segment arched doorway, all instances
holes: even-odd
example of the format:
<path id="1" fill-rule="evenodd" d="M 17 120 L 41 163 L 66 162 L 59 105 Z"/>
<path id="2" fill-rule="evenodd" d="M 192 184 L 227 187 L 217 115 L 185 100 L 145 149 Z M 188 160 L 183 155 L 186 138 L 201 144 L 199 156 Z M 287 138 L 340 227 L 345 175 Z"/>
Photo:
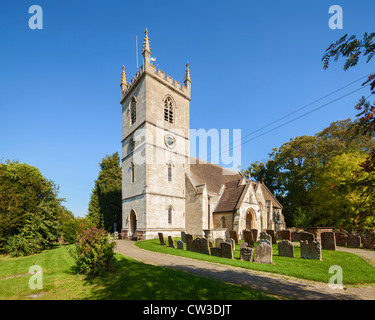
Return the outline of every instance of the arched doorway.
<path id="1" fill-rule="evenodd" d="M 135 232 L 137 229 L 137 218 L 134 210 L 131 210 L 129 218 L 129 229 L 130 233 L 135 233 Z"/>
<path id="2" fill-rule="evenodd" d="M 247 230 L 251 230 L 255 228 L 254 226 L 255 214 L 253 209 L 248 209 L 246 213 L 246 218 L 245 216 L 246 222 L 246 228 Z"/>

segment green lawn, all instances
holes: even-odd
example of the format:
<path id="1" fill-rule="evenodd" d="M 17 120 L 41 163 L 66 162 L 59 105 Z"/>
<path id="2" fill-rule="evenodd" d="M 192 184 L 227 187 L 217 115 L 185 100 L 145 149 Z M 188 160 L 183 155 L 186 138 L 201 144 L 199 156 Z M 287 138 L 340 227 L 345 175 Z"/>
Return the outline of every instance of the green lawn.
<path id="1" fill-rule="evenodd" d="M 145 264 L 129 258 L 116 254 L 119 267 L 117 272 L 109 276 L 90 279 L 82 275 L 73 274 L 73 267 L 74 263 L 67 250 L 69 246 L 56 245 L 53 249 L 39 254 L 27 257 L 13 258 L 6 256 L 0 256 L 0 300 L 9 299 L 15 300 L 22 299 L 44 299 L 53 300 L 90 299 L 94 300 L 101 299 L 126 299 L 139 300 L 143 299 L 168 300 L 188 300 L 192 299 L 203 300 L 234 300 L 243 299 L 247 300 L 272 299 L 272 298 L 260 292 L 246 287 L 227 284 L 223 282 L 192 275 L 186 272 Z M 31 290 L 28 284 L 31 274 L 15 278 L 3 279 L 9 276 L 25 274 L 31 265 L 38 265 L 42 267 L 43 273 L 43 290 Z M 27 297 L 42 292 L 41 296 L 37 298 Z"/>
<path id="2" fill-rule="evenodd" d="M 280 274 L 299 278 L 327 283 L 333 275 L 329 273 L 329 268 L 333 265 L 337 265 L 341 267 L 343 271 L 343 281 L 345 285 L 352 284 L 356 284 L 375 283 L 375 268 L 361 258 L 354 254 L 338 251 L 322 250 L 322 261 L 302 259 L 299 246 L 294 246 L 295 258 L 282 257 L 278 256 L 278 249 L 277 245 L 273 245 L 273 264 L 271 265 L 242 261 L 240 259 L 240 255 L 239 244 L 237 244 L 233 260 L 186 251 L 186 244 L 183 250 L 175 249 L 165 246 L 161 246 L 158 239 L 140 241 L 135 244 L 140 248 L 163 253 L 182 256 L 202 260 L 255 270 Z M 173 238 L 177 241 L 181 238 Z"/>

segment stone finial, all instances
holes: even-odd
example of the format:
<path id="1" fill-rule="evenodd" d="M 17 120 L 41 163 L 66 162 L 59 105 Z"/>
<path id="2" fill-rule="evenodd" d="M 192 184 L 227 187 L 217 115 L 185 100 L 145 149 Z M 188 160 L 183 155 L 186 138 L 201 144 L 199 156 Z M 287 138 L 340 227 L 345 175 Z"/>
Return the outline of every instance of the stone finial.
<path id="1" fill-rule="evenodd" d="M 125 66 L 122 66 L 121 80 L 120 85 L 127 85 L 127 80 L 125 70 Z"/>
<path id="2" fill-rule="evenodd" d="M 184 80 L 185 84 L 187 81 L 191 82 L 191 76 L 189 67 L 189 63 L 187 61 L 185 73 Z"/>
<path id="3" fill-rule="evenodd" d="M 150 41 L 148 35 L 148 31 L 146 27 L 145 31 L 145 35 L 143 45 L 143 52 L 145 52 L 145 51 L 149 53 L 151 53 Z"/>

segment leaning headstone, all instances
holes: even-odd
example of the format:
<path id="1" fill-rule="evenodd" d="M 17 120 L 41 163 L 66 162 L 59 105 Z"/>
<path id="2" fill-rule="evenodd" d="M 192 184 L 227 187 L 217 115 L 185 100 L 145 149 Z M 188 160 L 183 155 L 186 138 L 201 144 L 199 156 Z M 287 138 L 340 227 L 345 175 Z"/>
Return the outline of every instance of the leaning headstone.
<path id="1" fill-rule="evenodd" d="M 244 231 L 243 229 L 243 234 L 244 242 L 248 243 L 249 246 L 254 246 L 253 233 L 250 231 L 245 229 Z"/>
<path id="2" fill-rule="evenodd" d="M 251 262 L 253 260 L 254 248 L 252 247 L 242 247 L 240 250 L 240 259 L 244 261 L 248 261 Z"/>
<path id="3" fill-rule="evenodd" d="M 244 247 L 248 247 L 248 243 L 244 242 L 243 241 L 240 245 L 240 249 L 242 249 Z"/>
<path id="4" fill-rule="evenodd" d="M 184 242 L 182 240 L 178 240 L 177 243 L 177 247 L 178 249 L 182 249 L 183 251 L 184 247 Z"/>
<path id="5" fill-rule="evenodd" d="M 216 247 L 212 247 L 211 249 L 210 247 L 210 252 L 212 256 L 222 257 L 221 256 L 221 248 Z"/>
<path id="6" fill-rule="evenodd" d="M 309 242 L 306 240 L 301 240 L 300 242 L 301 256 L 303 259 L 307 259 L 322 260 L 321 253 L 321 245 L 319 242 L 315 241 Z"/>
<path id="7" fill-rule="evenodd" d="M 282 240 L 282 241 L 278 243 L 278 248 L 279 256 L 289 257 L 294 258 L 294 247 L 292 242 L 288 240 Z"/>
<path id="8" fill-rule="evenodd" d="M 168 243 L 169 247 L 175 248 L 175 244 L 173 239 L 172 236 L 168 236 Z"/>
<path id="9" fill-rule="evenodd" d="M 315 239 L 315 237 L 313 233 L 305 232 L 301 232 L 300 235 L 300 241 L 308 241 L 310 243 L 314 241 Z"/>
<path id="10" fill-rule="evenodd" d="M 254 262 L 262 263 L 267 264 L 271 264 L 272 262 L 272 246 L 265 241 L 267 240 L 262 240 L 264 241 L 260 241 L 254 251 L 254 259 L 253 257 Z"/>
<path id="11" fill-rule="evenodd" d="M 193 236 L 190 234 L 186 234 L 186 250 L 189 251 L 193 251 Z"/>
<path id="12" fill-rule="evenodd" d="M 201 238 L 200 241 L 200 253 L 207 254 L 207 255 L 211 254 L 209 252 L 209 240 L 206 238 Z"/>
<path id="13" fill-rule="evenodd" d="M 339 246 L 345 246 L 347 241 L 347 234 L 346 234 L 343 232 L 337 232 L 335 233 L 336 245 Z"/>
<path id="14" fill-rule="evenodd" d="M 361 237 L 358 235 L 354 233 L 350 233 L 347 239 L 347 246 L 349 247 L 360 248 L 361 246 Z"/>
<path id="15" fill-rule="evenodd" d="M 271 240 L 272 244 L 276 244 L 277 243 L 276 238 L 275 231 L 273 230 L 266 230 L 266 232 L 271 236 L 272 242 Z"/>
<path id="16" fill-rule="evenodd" d="M 258 230 L 256 229 L 252 229 L 251 231 L 253 234 L 253 241 L 255 241 L 256 242 L 258 238 Z"/>
<path id="17" fill-rule="evenodd" d="M 225 242 L 227 242 L 231 244 L 232 248 L 232 250 L 235 250 L 235 243 L 234 239 L 230 238 L 227 238 Z"/>
<path id="18" fill-rule="evenodd" d="M 281 240 L 286 240 L 291 241 L 291 234 L 290 230 L 281 230 Z"/>
<path id="19" fill-rule="evenodd" d="M 321 235 L 321 243 L 322 249 L 327 250 L 336 250 L 336 242 L 335 233 L 333 232 L 322 232 Z"/>
<path id="20" fill-rule="evenodd" d="M 226 242 L 222 242 L 221 245 L 221 256 L 225 258 L 233 259 L 233 253 L 232 246 L 231 244 Z"/>
<path id="21" fill-rule="evenodd" d="M 181 232 L 181 239 L 185 244 L 186 240 L 186 233 L 182 231 Z"/>
<path id="22" fill-rule="evenodd" d="M 236 231 L 234 230 L 230 230 L 229 233 L 229 237 L 233 239 L 234 240 L 236 244 L 240 241 L 238 241 L 238 236 Z"/>
<path id="23" fill-rule="evenodd" d="M 220 248 L 220 244 L 225 241 L 221 238 L 217 238 L 216 240 L 215 238 L 215 247 Z"/>
<path id="24" fill-rule="evenodd" d="M 164 238 L 163 233 L 158 233 L 159 239 L 161 245 L 166 245 L 165 242 Z"/>
<path id="25" fill-rule="evenodd" d="M 292 232 L 291 233 L 291 241 L 300 241 L 300 236 L 299 232 L 295 231 L 294 231 Z"/>

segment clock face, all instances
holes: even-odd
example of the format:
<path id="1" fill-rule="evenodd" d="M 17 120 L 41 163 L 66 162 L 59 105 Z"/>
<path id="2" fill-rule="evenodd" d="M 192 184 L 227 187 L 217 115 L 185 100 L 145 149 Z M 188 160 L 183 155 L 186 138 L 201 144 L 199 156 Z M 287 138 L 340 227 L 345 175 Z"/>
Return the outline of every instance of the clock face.
<path id="1" fill-rule="evenodd" d="M 171 149 L 174 149 L 176 145 L 176 140 L 174 136 L 170 134 L 166 134 L 168 135 L 165 135 L 164 141 L 167 147 Z"/>

